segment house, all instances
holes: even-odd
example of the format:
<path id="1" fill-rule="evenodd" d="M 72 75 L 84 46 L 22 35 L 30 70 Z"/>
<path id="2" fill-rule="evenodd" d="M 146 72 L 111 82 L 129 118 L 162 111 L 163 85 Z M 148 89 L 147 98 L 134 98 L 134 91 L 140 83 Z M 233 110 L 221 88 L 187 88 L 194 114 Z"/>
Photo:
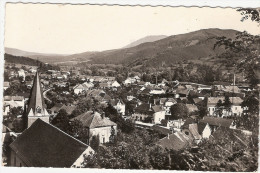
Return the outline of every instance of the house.
<path id="1" fill-rule="evenodd" d="M 108 88 L 110 87 L 108 83 L 99 83 L 99 87 L 103 89 Z"/>
<path id="2" fill-rule="evenodd" d="M 81 122 L 82 122 L 83 126 L 87 128 L 89 134 L 88 141 L 91 141 L 93 136 L 99 136 L 100 143 L 106 143 L 111 142 L 111 136 L 113 131 L 115 136 L 117 133 L 117 124 L 113 122 L 107 118 L 97 112 L 89 111 L 71 119 L 71 121 L 73 121 L 77 120 Z"/>
<path id="3" fill-rule="evenodd" d="M 114 81 L 111 85 L 112 87 L 117 88 L 121 86 L 117 81 Z"/>
<path id="4" fill-rule="evenodd" d="M 129 85 L 135 82 L 130 78 L 129 77 L 124 81 L 123 82 L 124 85 Z"/>
<path id="5" fill-rule="evenodd" d="M 224 86 L 224 88 L 222 89 L 224 92 L 231 93 L 237 93 L 235 94 L 241 93 L 241 90 L 237 87 L 239 86 Z"/>
<path id="6" fill-rule="evenodd" d="M 166 127 L 169 128 L 174 129 L 176 131 L 181 131 L 181 128 L 185 122 L 181 119 L 177 119 L 177 120 L 170 118 L 172 116 L 166 115 L 165 119 L 167 120 Z"/>
<path id="7" fill-rule="evenodd" d="M 231 110 L 232 111 L 228 112 L 225 110 L 223 110 L 223 116 L 227 116 L 236 115 L 241 116 L 243 112 L 243 109 L 241 105 L 243 101 L 240 97 L 229 97 L 229 99 L 232 105 L 231 106 Z M 208 98 L 207 107 L 208 111 L 210 116 L 214 116 L 216 115 L 215 110 L 216 112 L 216 106 L 219 100 L 221 100 L 223 104 L 225 99 L 224 97 L 210 97 Z"/>
<path id="8" fill-rule="evenodd" d="M 186 97 L 188 96 L 190 91 L 186 89 L 179 89 L 179 87 L 176 91 L 176 93 L 175 98 Z"/>
<path id="9" fill-rule="evenodd" d="M 154 105 L 156 106 L 152 106 L 152 109 L 154 113 L 153 116 L 153 123 L 156 124 L 161 124 L 161 120 L 165 119 L 165 108 L 164 110 L 163 106 L 159 105 Z"/>
<path id="10" fill-rule="evenodd" d="M 25 101 L 25 100 L 23 96 L 4 96 L 3 111 L 3 116 L 5 116 L 9 114 L 11 108 L 17 107 L 15 108 L 20 108 L 24 109 Z"/>
<path id="11" fill-rule="evenodd" d="M 198 131 L 198 127 L 197 123 L 193 123 L 183 126 L 182 133 L 183 133 L 188 136 L 189 136 L 190 139 L 193 139 L 196 144 L 198 144 L 201 140 L 202 138 Z"/>
<path id="12" fill-rule="evenodd" d="M 165 91 L 164 90 L 160 88 L 158 88 L 151 90 L 149 93 L 152 95 L 156 95 L 165 94 Z"/>
<path id="13" fill-rule="evenodd" d="M 191 85 L 185 85 L 186 89 L 189 90 L 194 90 L 193 86 Z"/>
<path id="14" fill-rule="evenodd" d="M 24 81 L 25 79 L 25 75 L 26 77 L 25 72 L 23 69 L 20 69 L 18 72 L 18 76 L 23 78 Z"/>
<path id="15" fill-rule="evenodd" d="M 208 124 L 211 130 L 211 132 L 214 132 L 218 127 L 222 127 L 235 129 L 237 127 L 234 124 L 234 120 L 230 119 L 217 117 L 213 117 L 205 116 L 206 117 L 203 117 L 202 121 L 201 119 L 199 123 L 203 123 Z"/>
<path id="16" fill-rule="evenodd" d="M 31 67 L 29 70 L 30 73 L 36 73 L 38 71 L 36 69 Z"/>
<path id="17" fill-rule="evenodd" d="M 58 168 L 81 167 L 81 164 L 84 159 L 84 155 L 89 155 L 95 151 L 89 146 L 71 136 L 52 125 L 45 122 L 38 118 L 31 126 L 20 135 L 19 135 L 15 141 L 10 144 L 11 152 L 11 158 L 10 166 L 19 167 L 56 167 Z"/>
<path id="18" fill-rule="evenodd" d="M 198 124 L 198 130 L 199 134 L 203 137 L 201 138 L 207 138 L 208 139 L 212 133 L 212 131 L 208 123 L 200 122 Z"/>
<path id="19" fill-rule="evenodd" d="M 56 79 L 60 80 L 64 79 L 64 76 L 62 75 L 56 75 Z"/>
<path id="20" fill-rule="evenodd" d="M 117 112 L 123 116 L 125 115 L 125 105 L 122 100 L 118 99 L 114 100 L 110 100 L 111 105 L 117 110 Z"/>
<path id="21" fill-rule="evenodd" d="M 211 90 L 213 88 L 211 86 L 203 85 L 199 85 L 198 87 L 198 91 L 205 90 Z"/>
<path id="22" fill-rule="evenodd" d="M 79 84 L 74 87 L 73 88 L 74 93 L 77 94 L 77 95 L 82 93 L 86 91 L 87 89 L 83 84 Z"/>
<path id="23" fill-rule="evenodd" d="M 192 140 L 189 136 L 184 134 L 185 133 L 180 132 L 176 132 L 172 134 L 168 134 L 167 137 L 161 139 L 157 142 L 157 146 L 158 145 L 165 149 L 179 151 L 192 146 Z"/>
<path id="24" fill-rule="evenodd" d="M 151 129 L 160 134 L 161 137 L 166 137 L 167 135 L 172 133 L 172 131 L 168 128 L 163 126 L 157 125 L 153 125 L 151 128 Z"/>
<path id="25" fill-rule="evenodd" d="M 140 105 L 139 105 L 135 108 L 134 109 L 134 115 L 133 113 L 132 118 L 138 121 L 143 121 L 147 118 L 149 117 L 152 118 L 153 116 L 154 111 L 152 109 L 152 105 L 150 104 L 144 103 Z"/>
<path id="26" fill-rule="evenodd" d="M 139 76 L 135 76 L 132 78 L 136 81 L 134 82 L 140 82 L 140 80 L 141 80 Z"/>
<path id="27" fill-rule="evenodd" d="M 176 104 L 177 102 L 175 99 L 171 98 L 167 98 L 164 102 L 164 108 L 166 111 L 166 115 L 171 115 L 170 109 L 172 105 Z M 160 105 L 162 103 L 162 99 L 160 99 Z"/>
<path id="28" fill-rule="evenodd" d="M 3 89 L 5 90 L 10 87 L 10 83 L 8 82 L 4 82 Z"/>
<path id="29" fill-rule="evenodd" d="M 18 107 L 24 108 L 25 100 L 23 96 L 4 96 L 4 104 L 7 104 L 11 107 L 9 108 Z"/>
<path id="30" fill-rule="evenodd" d="M 93 88 L 94 86 L 94 84 L 90 82 L 85 82 L 82 84 L 87 90 Z"/>
<path id="31" fill-rule="evenodd" d="M 131 101 L 136 98 L 137 97 L 135 97 L 131 95 L 129 96 L 127 96 L 127 100 L 130 101 Z"/>

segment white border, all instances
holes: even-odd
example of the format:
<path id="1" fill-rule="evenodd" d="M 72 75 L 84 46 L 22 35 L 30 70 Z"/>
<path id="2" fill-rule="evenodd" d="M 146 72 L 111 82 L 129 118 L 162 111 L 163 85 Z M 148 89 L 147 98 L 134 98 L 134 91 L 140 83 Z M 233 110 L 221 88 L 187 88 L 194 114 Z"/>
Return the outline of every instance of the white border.
<path id="1" fill-rule="evenodd" d="M 211 7 L 231 7 L 233 8 L 238 7 L 242 7 L 246 8 L 248 7 L 255 8 L 260 7 L 260 0 L 0 0 L 0 93 L 3 93 L 3 76 L 4 68 L 3 70 L 4 56 L 4 27 L 5 5 L 8 2 L 19 3 L 53 3 L 78 4 L 115 5 L 127 5 L 150 6 L 170 6 L 174 7 L 178 6 L 191 7 L 200 7 L 204 6 Z M 107 173 L 114 172 L 151 172 L 150 170 L 118 170 L 98 169 L 100 170 L 94 169 L 74 169 L 54 168 L 50 169 L 46 168 L 14 168 L 4 167 L 0 166 L 0 172 L 8 172 L 24 173 L 22 172 L 31 173 L 35 173 L 36 170 L 37 173 L 54 172 L 61 172 L 65 173 L 70 172 L 88 172 L 86 171 Z M 0 95 L 0 108 L 2 108 L 3 101 L 3 97 Z M 154 170 L 152 172 L 155 172 L 161 173 L 162 171 Z M 2 129 L 2 124 L 1 122 L 0 129 Z M 1 121 L 2 123 L 2 118 L 0 115 Z M 168 172 L 166 169 L 164 172 Z M 176 172 L 175 170 L 170 172 Z M 0 153 L 3 151 L 1 149 Z"/>

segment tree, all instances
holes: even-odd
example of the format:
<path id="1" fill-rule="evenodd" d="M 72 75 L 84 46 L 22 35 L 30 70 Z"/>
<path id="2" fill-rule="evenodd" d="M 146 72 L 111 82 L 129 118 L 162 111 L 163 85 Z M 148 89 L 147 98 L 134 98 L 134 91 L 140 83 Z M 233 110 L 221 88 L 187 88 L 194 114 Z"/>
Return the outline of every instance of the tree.
<path id="1" fill-rule="evenodd" d="M 220 117 L 222 117 L 223 113 L 223 105 L 222 100 L 219 100 L 216 105 L 215 108 L 214 114 Z"/>
<path id="2" fill-rule="evenodd" d="M 50 122 L 54 125 L 63 131 L 65 131 L 66 132 L 69 127 L 69 120 L 67 112 L 63 109 L 61 109 L 54 119 Z"/>
<path id="3" fill-rule="evenodd" d="M 23 108 L 21 107 L 15 107 L 11 108 L 9 112 L 9 116 L 12 120 L 16 118 L 17 118 L 18 115 L 22 115 L 23 113 Z"/>
<path id="4" fill-rule="evenodd" d="M 259 12 L 260 14 L 260 9 L 246 8 L 239 8 L 237 11 L 241 13 L 242 16 L 243 14 L 243 17 L 241 19 L 242 22 L 246 20 L 251 19 L 251 21 L 256 21 L 254 22 L 260 23 L 260 19 Z"/>
<path id="5" fill-rule="evenodd" d="M 115 130 L 113 126 L 111 126 L 111 133 L 109 138 L 109 142 L 112 143 L 116 142 L 115 141 L 115 136 L 116 138 L 115 134 Z"/>
<path id="6" fill-rule="evenodd" d="M 208 140 L 202 141 L 199 145 L 199 151 L 195 153 L 190 152 L 190 151 L 182 153 L 182 157 L 178 157 L 181 160 L 185 159 L 185 162 L 188 163 L 189 169 L 193 170 L 208 171 L 230 171 L 234 172 L 241 171 L 247 171 L 251 172 L 256 170 L 258 166 L 257 158 L 257 154 L 258 150 L 255 144 L 253 144 L 253 141 L 240 131 L 222 127 L 213 133 L 213 137 Z"/>
<path id="7" fill-rule="evenodd" d="M 232 104 L 230 100 L 229 96 L 225 96 L 224 103 L 223 104 L 223 108 L 224 108 L 227 113 L 228 111 L 228 115 L 231 111 L 231 108 Z"/>
<path id="8" fill-rule="evenodd" d="M 98 150 L 100 144 L 99 135 L 96 136 L 95 134 L 94 137 L 93 135 L 90 141 L 90 145 L 93 150 L 96 151 Z"/>
<path id="9" fill-rule="evenodd" d="M 158 169 L 160 170 L 169 168 L 170 165 L 169 160 L 168 153 L 162 148 L 158 146 L 154 146 L 154 147 L 150 149 L 149 155 L 151 166 L 152 164 L 153 169 Z"/>
<path id="10" fill-rule="evenodd" d="M 81 141 L 86 144 L 89 144 L 89 130 L 85 127 L 83 126 L 82 122 L 81 122 L 78 120 L 74 120 L 70 122 L 69 123 L 69 127 L 67 129 L 66 133 L 67 133 Z"/>
<path id="11" fill-rule="evenodd" d="M 171 115 L 173 119 L 186 119 L 188 116 L 188 110 L 185 104 L 181 103 L 176 103 L 178 104 L 175 104 L 172 106 L 170 108 Z"/>
<path id="12" fill-rule="evenodd" d="M 242 103 L 243 112 L 241 116 L 236 118 L 235 122 L 238 127 L 243 128 L 247 130 L 254 131 L 255 129 L 255 133 L 258 133 L 259 125 L 259 116 L 258 118 L 259 112 L 259 101 L 255 96 L 254 94 L 247 96 Z"/>
<path id="13" fill-rule="evenodd" d="M 233 59 L 237 57 L 241 57 L 244 59 L 237 61 L 233 61 L 234 63 L 233 65 L 238 69 L 245 72 L 247 80 L 248 80 L 253 87 L 256 86 L 258 79 L 255 77 L 254 70 L 259 68 L 258 64 L 260 60 L 259 51 L 260 36 L 255 36 L 251 35 L 244 31 L 245 32 L 238 32 L 236 38 L 234 39 L 229 38 L 225 37 L 221 37 L 217 38 L 217 41 L 213 48 L 217 47 L 224 46 L 226 51 L 222 54 L 228 54 L 229 56 L 229 60 L 235 60 Z M 241 20 L 242 21 L 246 20 L 250 18 L 251 20 L 257 22 L 259 25 L 259 9 L 243 8 L 241 8 L 236 11 L 240 11 L 243 16 Z"/>

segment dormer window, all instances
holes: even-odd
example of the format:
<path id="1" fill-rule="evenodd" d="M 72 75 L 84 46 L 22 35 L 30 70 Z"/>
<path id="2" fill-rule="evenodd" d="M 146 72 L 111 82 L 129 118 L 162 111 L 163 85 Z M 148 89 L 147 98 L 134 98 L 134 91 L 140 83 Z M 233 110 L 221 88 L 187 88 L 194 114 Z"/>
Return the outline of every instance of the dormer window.
<path id="1" fill-rule="evenodd" d="M 42 113 L 40 112 L 42 111 L 40 107 L 38 106 L 36 109 L 37 114 L 38 113 Z"/>

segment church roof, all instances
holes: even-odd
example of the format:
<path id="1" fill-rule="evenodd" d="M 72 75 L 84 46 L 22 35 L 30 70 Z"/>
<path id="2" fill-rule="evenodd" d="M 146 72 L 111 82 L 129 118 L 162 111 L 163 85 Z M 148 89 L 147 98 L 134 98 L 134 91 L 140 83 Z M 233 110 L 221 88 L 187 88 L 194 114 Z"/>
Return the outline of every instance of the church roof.
<path id="1" fill-rule="evenodd" d="M 15 141 L 10 144 L 10 146 L 18 156 L 25 162 L 27 166 L 36 167 L 71 167 L 73 164 L 80 156 L 89 146 L 76 139 L 69 135 L 52 125 L 45 122 L 38 118 L 32 125 L 19 136 Z"/>
<path id="2" fill-rule="evenodd" d="M 42 113 L 47 112 L 43 110 L 45 110 L 45 106 L 44 102 L 43 93 L 40 81 L 39 74 L 37 71 L 36 74 L 34 78 L 33 84 L 30 95 L 29 99 L 28 110 L 27 108 L 27 113 L 31 112 L 31 108 L 34 115 L 35 114 L 38 107 L 41 108 L 42 112 L 41 110 Z"/>

